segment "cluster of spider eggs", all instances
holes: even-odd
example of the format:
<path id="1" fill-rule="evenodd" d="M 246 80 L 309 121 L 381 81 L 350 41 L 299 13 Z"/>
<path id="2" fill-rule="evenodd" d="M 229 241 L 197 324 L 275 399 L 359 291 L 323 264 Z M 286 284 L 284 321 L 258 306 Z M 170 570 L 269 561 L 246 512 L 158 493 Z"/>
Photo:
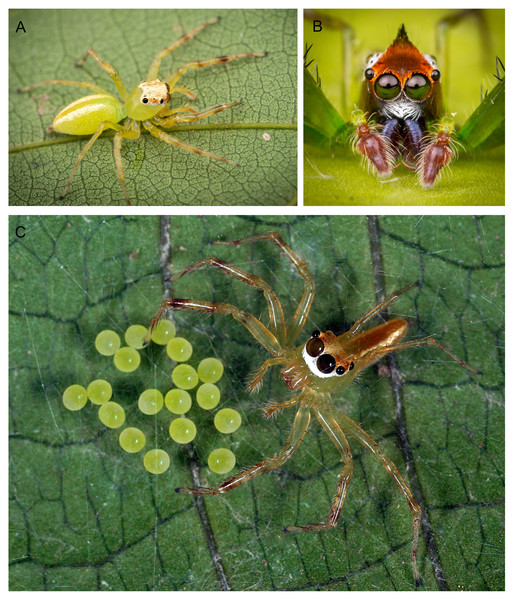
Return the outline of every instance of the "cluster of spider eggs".
<path id="1" fill-rule="evenodd" d="M 175 326 L 170 320 L 161 320 L 151 333 L 151 340 L 156 344 L 165 345 L 168 356 L 177 363 L 170 376 L 175 386 L 164 395 L 157 389 L 146 389 L 139 395 L 138 408 L 144 415 L 156 415 L 164 406 L 175 415 L 185 415 L 192 405 L 191 391 L 201 382 L 196 391 L 196 402 L 202 409 L 209 410 L 215 409 L 220 400 L 220 391 L 216 383 L 223 375 L 223 364 L 216 358 L 204 358 L 196 369 L 185 362 L 192 356 L 193 350 L 191 343 L 183 337 L 175 337 Z M 66 408 L 73 411 L 81 410 L 89 399 L 94 405 L 99 405 L 98 414 L 100 421 L 106 426 L 113 429 L 121 428 L 125 422 L 125 411 L 119 403 L 112 401 L 112 387 L 108 381 L 98 378 L 85 388 L 77 383 L 70 386 L 63 392 L 63 403 Z M 133 372 L 139 367 L 141 359 L 139 352 L 144 346 L 147 328 L 141 325 L 131 325 L 125 332 L 126 346 L 122 347 L 119 335 L 111 330 L 105 330 L 96 335 L 95 346 L 98 352 L 105 356 L 113 356 L 114 367 L 125 373 Z M 196 436 L 196 424 L 187 417 L 181 416 L 172 420 L 169 427 L 169 434 L 172 440 L 180 444 L 190 443 Z M 208 465 L 211 471 L 219 474 L 228 473 L 235 465 L 235 456 L 228 448 L 219 448 L 212 451 L 208 458 Z M 130 453 L 140 452 L 145 446 L 146 440 L 143 431 L 134 427 L 125 427 L 118 436 L 121 448 Z M 216 412 L 213 425 L 222 433 L 229 434 L 234 432 L 241 426 L 241 418 L 238 412 L 227 407 Z M 153 474 L 163 474 L 169 467 L 170 462 L 169 455 L 162 449 L 156 448 L 146 452 L 143 459 L 144 467 Z"/>

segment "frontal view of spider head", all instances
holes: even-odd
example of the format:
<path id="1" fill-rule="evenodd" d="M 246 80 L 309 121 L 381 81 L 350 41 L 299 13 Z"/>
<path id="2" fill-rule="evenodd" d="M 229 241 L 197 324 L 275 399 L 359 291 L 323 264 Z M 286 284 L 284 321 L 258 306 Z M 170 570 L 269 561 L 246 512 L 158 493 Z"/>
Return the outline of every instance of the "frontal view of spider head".
<path id="1" fill-rule="evenodd" d="M 161 61 L 180 46 L 197 35 L 204 29 L 219 22 L 220 18 L 215 18 L 198 26 L 161 50 L 152 61 L 145 80 L 141 82 L 129 93 L 117 71 L 97 54 L 93 48 L 89 48 L 83 58 L 76 62 L 76 66 L 81 67 L 89 56 L 111 77 L 121 99 L 92 82 L 54 79 L 40 82 L 21 88 L 18 92 L 27 92 L 41 86 L 52 85 L 75 86 L 90 89 L 94 94 L 83 97 L 69 104 L 55 118 L 48 131 L 72 135 L 92 135 L 78 156 L 60 198 L 64 197 L 70 187 L 77 168 L 94 143 L 103 132 L 110 129 L 115 131 L 113 145 L 116 173 L 126 201 L 130 204 L 129 195 L 126 188 L 121 153 L 122 139 L 135 140 L 140 137 L 141 125 L 154 137 L 168 144 L 210 159 L 221 161 L 235 167 L 239 166 L 236 162 L 184 141 L 162 130 L 181 123 L 190 123 L 201 120 L 238 105 L 240 99 L 201 110 L 194 109 L 192 104 L 197 98 L 194 92 L 180 85 L 181 77 L 190 70 L 214 66 L 235 60 L 266 56 L 267 52 L 249 52 L 191 61 L 179 67 L 162 79 L 158 79 Z M 185 97 L 186 102 L 178 108 L 170 108 L 169 103 L 174 93 Z"/>
<path id="2" fill-rule="evenodd" d="M 452 135 L 455 125 L 453 116 L 442 116 L 441 74 L 433 57 L 422 53 L 410 42 L 405 28 L 402 24 L 395 40 L 384 52 L 372 54 L 364 68 L 360 107 L 352 113 L 352 121 L 355 126 L 354 147 L 362 154 L 379 177 L 386 178 L 401 164 L 417 172 L 422 188 L 432 188 L 442 169 L 449 164 L 456 151 Z"/>
<path id="3" fill-rule="evenodd" d="M 415 584 L 419 585 L 421 580 L 417 564 L 417 551 L 421 520 L 421 508 L 393 462 L 364 430 L 336 407 L 331 394 L 345 389 L 363 369 L 371 365 L 390 352 L 430 346 L 444 352 L 460 365 L 475 374 L 481 374 L 432 337 L 410 341 L 403 341 L 410 325 L 403 318 L 395 318 L 370 328 L 364 327 L 370 320 L 397 300 L 399 296 L 416 287 L 417 282 L 392 293 L 355 323 L 346 333 L 338 336 L 330 331 L 314 331 L 306 343 L 295 345 L 306 322 L 315 294 L 315 283 L 306 265 L 276 232 L 218 244 L 234 246 L 253 243 L 274 243 L 291 262 L 304 283 L 303 293 L 293 316 L 286 321 L 280 300 L 271 287 L 262 279 L 216 257 L 210 257 L 199 260 L 172 277 L 172 281 L 188 273 L 206 268 L 215 268 L 264 294 L 268 308 L 269 322 L 266 326 L 253 315 L 231 304 L 190 299 L 170 298 L 164 301 L 152 320 L 146 339 L 147 344 L 152 331 L 167 310 L 191 310 L 231 316 L 242 324 L 262 347 L 271 355 L 253 375 L 249 387 L 250 391 L 257 391 L 267 370 L 274 365 L 282 366 L 280 374 L 288 389 L 295 393 L 292 397 L 268 407 L 264 413 L 267 418 L 277 411 L 294 406 L 298 409 L 285 445 L 274 457 L 266 459 L 230 478 L 215 488 L 178 488 L 177 492 L 201 495 L 215 495 L 224 494 L 260 475 L 281 466 L 290 459 L 299 446 L 314 416 L 339 452 L 343 466 L 328 518 L 320 523 L 285 527 L 288 532 L 320 531 L 335 527 L 340 516 L 353 471 L 352 453 L 347 437 L 353 438 L 381 462 L 398 487 L 409 506 L 413 517 L 413 532 L 411 558 Z"/>

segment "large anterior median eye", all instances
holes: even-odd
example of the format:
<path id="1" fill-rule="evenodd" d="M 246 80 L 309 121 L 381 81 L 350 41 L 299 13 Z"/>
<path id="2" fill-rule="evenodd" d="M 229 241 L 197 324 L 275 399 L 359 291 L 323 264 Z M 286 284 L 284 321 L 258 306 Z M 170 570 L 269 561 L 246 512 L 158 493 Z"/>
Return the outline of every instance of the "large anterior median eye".
<path id="1" fill-rule="evenodd" d="M 380 98 L 385 99 L 391 99 L 396 97 L 400 92 L 400 84 L 398 79 L 392 74 L 388 73 L 380 76 L 376 81 L 374 86 L 375 92 Z"/>
<path id="2" fill-rule="evenodd" d="M 317 367 L 321 373 L 325 374 L 329 374 L 334 370 L 336 363 L 334 357 L 329 354 L 322 354 L 318 359 L 316 363 Z"/>
<path id="3" fill-rule="evenodd" d="M 430 82 L 427 77 L 422 74 L 413 74 L 407 81 L 405 85 L 405 93 L 411 98 L 416 100 L 420 100 L 425 98 L 428 93 L 430 89 Z"/>

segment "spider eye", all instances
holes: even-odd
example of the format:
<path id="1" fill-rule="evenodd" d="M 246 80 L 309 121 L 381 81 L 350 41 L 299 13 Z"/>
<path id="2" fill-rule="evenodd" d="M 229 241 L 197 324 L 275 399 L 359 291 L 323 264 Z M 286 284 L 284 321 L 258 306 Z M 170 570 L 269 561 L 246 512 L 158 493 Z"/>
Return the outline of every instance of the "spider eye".
<path id="1" fill-rule="evenodd" d="M 354 368 L 354 364 L 352 361 L 349 366 L 349 370 L 352 370 Z"/>
<path id="2" fill-rule="evenodd" d="M 433 81 L 437 81 L 439 80 L 441 75 L 439 70 L 435 69 L 434 69 L 431 74 L 431 77 Z"/>
<path id="3" fill-rule="evenodd" d="M 321 334 L 322 333 L 318 330 L 314 330 L 311 335 L 311 337 L 316 338 L 320 336 Z"/>
<path id="4" fill-rule="evenodd" d="M 373 69 L 369 68 L 367 68 L 364 73 L 364 75 L 367 80 L 371 80 L 373 79 L 375 75 Z"/>
<path id="5" fill-rule="evenodd" d="M 401 89 L 399 80 L 392 74 L 388 73 L 380 76 L 376 81 L 374 86 L 376 94 L 383 99 L 390 99 L 394 98 L 399 94 Z"/>
<path id="6" fill-rule="evenodd" d="M 343 375 L 345 372 L 345 368 L 342 366 L 338 366 L 336 369 L 336 374 L 339 375 Z"/>
<path id="7" fill-rule="evenodd" d="M 316 357 L 321 355 L 324 349 L 324 344 L 322 340 L 317 337 L 313 337 L 306 343 L 306 352 L 312 357 Z"/>
<path id="8" fill-rule="evenodd" d="M 316 363 L 318 369 L 321 373 L 325 374 L 329 374 L 334 370 L 336 362 L 333 356 L 329 354 L 324 354 L 319 357 Z"/>
<path id="9" fill-rule="evenodd" d="M 426 76 L 422 74 L 413 74 L 407 81 L 405 85 L 405 93 L 411 98 L 417 100 L 422 100 L 426 96 L 430 89 L 430 82 Z"/>
<path id="10" fill-rule="evenodd" d="M 142 97 L 142 103 L 147 104 L 148 102 L 148 98 L 144 97 L 143 99 Z"/>
<path id="11" fill-rule="evenodd" d="M 164 101 L 161 97 L 160 104 L 163 104 Z"/>

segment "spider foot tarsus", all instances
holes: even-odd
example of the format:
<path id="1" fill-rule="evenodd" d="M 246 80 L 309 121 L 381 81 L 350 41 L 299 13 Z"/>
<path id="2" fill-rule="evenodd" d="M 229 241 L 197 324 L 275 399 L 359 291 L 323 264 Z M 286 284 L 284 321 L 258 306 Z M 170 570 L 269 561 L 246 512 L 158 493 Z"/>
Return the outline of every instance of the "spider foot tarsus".
<path id="1" fill-rule="evenodd" d="M 262 385 L 262 381 L 269 367 L 279 364 L 283 364 L 283 360 L 282 357 L 275 357 L 265 361 L 260 368 L 251 374 L 250 379 L 247 385 L 247 389 L 252 393 L 258 392 Z"/>
<path id="2" fill-rule="evenodd" d="M 247 388 L 249 392 L 253 394 L 258 392 L 261 388 L 263 383 L 263 379 L 267 371 L 268 366 L 270 361 L 266 361 L 258 370 L 251 374 L 250 379 L 247 384 Z"/>
<path id="3" fill-rule="evenodd" d="M 217 488 L 192 488 L 178 487 L 174 489 L 176 493 L 188 494 L 197 495 L 214 495 L 220 493 Z"/>
<path id="4" fill-rule="evenodd" d="M 278 411 L 282 409 L 283 408 L 282 403 L 278 404 L 272 404 L 268 406 L 268 407 L 264 409 L 263 414 L 264 418 L 268 419 Z"/>
<path id="5" fill-rule="evenodd" d="M 417 550 L 413 550 L 411 558 L 411 561 L 413 565 L 414 577 L 414 583 L 416 588 L 420 587 L 422 584 L 420 573 L 419 573 L 417 565 Z"/>
<path id="6" fill-rule="evenodd" d="M 279 403 L 272 404 L 267 407 L 264 412 L 264 418 L 268 418 L 278 411 L 288 407 L 296 405 L 300 401 L 300 397 L 298 396 L 292 399 Z"/>
<path id="7" fill-rule="evenodd" d="M 297 533 L 307 531 L 320 531 L 334 528 L 337 524 L 337 522 L 328 522 L 326 523 L 315 524 L 311 524 L 304 526 L 288 526 L 283 529 L 284 532 Z"/>
<path id="8" fill-rule="evenodd" d="M 259 372 L 255 373 L 257 374 L 251 376 L 250 380 L 247 385 L 247 388 L 250 393 L 254 394 L 258 392 L 261 388 L 262 386 L 264 373 Z"/>

